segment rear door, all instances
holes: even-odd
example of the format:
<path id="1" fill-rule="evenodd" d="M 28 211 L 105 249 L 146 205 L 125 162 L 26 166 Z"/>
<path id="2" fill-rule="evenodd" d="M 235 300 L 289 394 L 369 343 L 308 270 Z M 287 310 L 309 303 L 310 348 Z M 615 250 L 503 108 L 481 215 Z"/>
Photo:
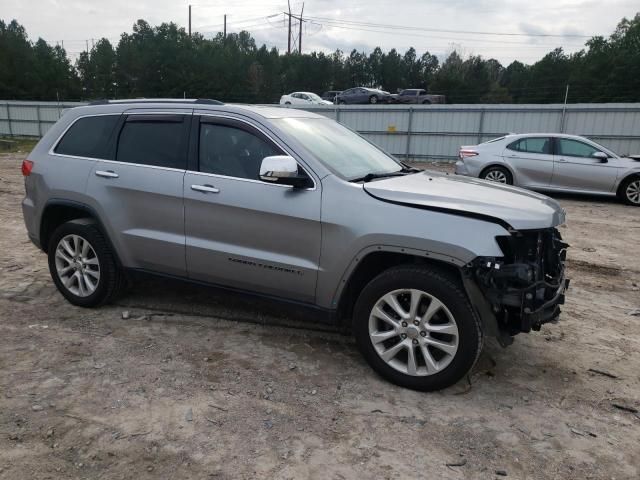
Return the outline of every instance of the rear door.
<path id="1" fill-rule="evenodd" d="M 289 153 L 264 130 L 250 122 L 239 119 L 202 115 L 192 145 L 197 145 L 191 160 L 194 171 L 187 171 L 184 184 L 187 269 L 190 278 L 252 291 L 308 302 L 314 302 L 321 243 L 320 216 L 321 193 L 319 180 L 315 179 L 313 188 L 301 189 L 264 182 L 259 179 L 260 164 L 264 157 Z"/>
<path id="2" fill-rule="evenodd" d="M 602 151 L 596 147 L 585 142 L 567 138 L 556 138 L 556 146 L 555 167 L 552 185 L 559 188 L 600 192 L 612 192 L 619 172 L 615 162 L 604 162 L 600 159 L 593 157 L 593 154 Z"/>
<path id="3" fill-rule="evenodd" d="M 514 141 L 507 146 L 503 154 L 505 161 L 515 173 L 515 183 L 520 186 L 538 186 L 542 187 L 550 185 L 553 174 L 554 164 L 554 158 L 552 154 L 553 141 L 551 137 L 541 136 L 535 136 L 533 137 L 524 137 Z"/>
<path id="4" fill-rule="evenodd" d="M 115 140 L 114 160 L 100 160 L 95 163 L 88 180 L 87 193 L 92 198 L 112 241 L 115 245 L 125 266 L 181 276 L 186 275 L 183 200 L 183 181 L 186 168 L 190 113 L 164 113 L 160 114 L 132 113 L 124 115 Z"/>

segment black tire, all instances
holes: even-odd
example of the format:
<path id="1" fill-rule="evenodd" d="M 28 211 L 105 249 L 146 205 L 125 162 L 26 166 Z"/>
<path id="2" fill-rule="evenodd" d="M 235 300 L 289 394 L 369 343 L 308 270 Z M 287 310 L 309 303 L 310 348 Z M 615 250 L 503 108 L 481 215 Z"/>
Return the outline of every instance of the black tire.
<path id="1" fill-rule="evenodd" d="M 625 204 L 633 206 L 640 207 L 640 199 L 636 196 L 634 194 L 640 186 L 640 176 L 637 175 L 629 177 L 622 182 L 618 190 L 618 198 Z M 632 183 L 635 188 L 631 189 Z"/>
<path id="2" fill-rule="evenodd" d="M 423 103 L 421 104 L 426 105 L 431 105 L 432 102 L 428 100 L 425 100 L 421 102 Z"/>
<path id="3" fill-rule="evenodd" d="M 477 361 L 483 345 L 483 334 L 480 322 L 460 284 L 453 276 L 426 267 L 406 266 L 398 266 L 385 271 L 376 277 L 364 288 L 355 304 L 353 322 L 353 332 L 359 349 L 370 366 L 385 379 L 399 386 L 421 391 L 431 391 L 443 389 L 456 383 L 468 373 Z M 383 360 L 376 350 L 369 335 L 369 318 L 372 310 L 383 296 L 392 291 L 403 289 L 418 289 L 438 299 L 450 311 L 458 330 L 458 347 L 449 364 L 439 371 L 425 376 L 415 376 L 400 372 Z"/>
<path id="4" fill-rule="evenodd" d="M 482 171 L 480 175 L 480 179 L 485 179 L 509 185 L 513 185 L 513 176 L 507 168 L 499 166 L 491 166 Z M 505 182 L 499 182 L 490 178 L 486 178 L 493 175 L 499 174 L 503 175 L 505 179 Z"/>
<path id="5" fill-rule="evenodd" d="M 376 95 L 371 95 L 369 98 L 369 103 L 372 104 L 376 104 L 378 103 L 378 99 Z"/>
<path id="6" fill-rule="evenodd" d="M 340 105 L 346 105 L 346 101 L 342 100 L 339 100 L 337 103 Z"/>
<path id="7" fill-rule="evenodd" d="M 291 105 L 291 102 L 287 101 L 286 103 L 285 101 L 285 105 Z"/>
<path id="8" fill-rule="evenodd" d="M 60 293 L 72 304 L 83 307 L 95 307 L 111 301 L 116 297 L 125 281 L 123 273 L 109 244 L 104 235 L 94 220 L 86 218 L 73 220 L 60 225 L 53 233 L 48 244 L 48 263 L 51 276 Z M 56 263 L 56 251 L 61 240 L 68 235 L 76 235 L 89 243 L 99 263 L 99 276 L 94 292 L 86 296 L 81 296 L 73 293 L 64 285 L 57 270 Z"/>

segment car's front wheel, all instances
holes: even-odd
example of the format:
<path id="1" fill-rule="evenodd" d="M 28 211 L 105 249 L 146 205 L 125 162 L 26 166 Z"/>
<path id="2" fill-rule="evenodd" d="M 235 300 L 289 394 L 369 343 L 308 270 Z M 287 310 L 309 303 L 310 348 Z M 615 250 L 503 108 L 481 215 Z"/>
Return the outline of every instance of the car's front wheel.
<path id="1" fill-rule="evenodd" d="M 72 304 L 84 307 L 93 307 L 108 302 L 118 293 L 123 280 L 122 273 L 118 266 L 114 255 L 104 236 L 96 224 L 90 219 L 77 219 L 62 224 L 55 230 L 50 240 L 48 250 L 48 262 L 51 276 L 56 286 L 63 296 Z"/>
<path id="2" fill-rule="evenodd" d="M 353 330 L 359 348 L 367 361 L 376 372 L 391 382 L 404 387 L 425 391 L 439 390 L 455 383 L 466 375 L 476 362 L 482 347 L 483 337 L 480 323 L 458 281 L 449 275 L 432 270 L 426 267 L 402 266 L 387 270 L 372 280 L 361 292 L 354 309 Z"/>
<path id="3" fill-rule="evenodd" d="M 636 206 L 640 206 L 640 176 L 634 176 L 636 177 L 631 177 L 623 181 L 618 192 L 620 198 L 625 204 Z"/>
<path id="4" fill-rule="evenodd" d="M 371 104 L 376 104 L 378 103 L 378 99 L 377 96 L 373 95 L 371 97 L 370 95 L 369 102 Z"/>
<path id="5" fill-rule="evenodd" d="M 513 177 L 511 173 L 506 168 L 498 166 L 493 166 L 486 169 L 481 173 L 480 178 L 499 183 L 511 185 L 513 184 Z"/>

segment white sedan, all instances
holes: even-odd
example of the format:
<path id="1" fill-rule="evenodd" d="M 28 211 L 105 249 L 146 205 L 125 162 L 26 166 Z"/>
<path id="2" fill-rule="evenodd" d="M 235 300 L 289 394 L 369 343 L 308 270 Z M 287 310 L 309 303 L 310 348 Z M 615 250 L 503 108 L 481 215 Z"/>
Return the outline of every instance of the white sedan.
<path id="1" fill-rule="evenodd" d="M 295 92 L 288 95 L 283 95 L 280 100 L 280 105 L 332 105 L 332 102 L 327 101 L 322 99 L 321 97 L 314 93 L 308 92 Z"/>

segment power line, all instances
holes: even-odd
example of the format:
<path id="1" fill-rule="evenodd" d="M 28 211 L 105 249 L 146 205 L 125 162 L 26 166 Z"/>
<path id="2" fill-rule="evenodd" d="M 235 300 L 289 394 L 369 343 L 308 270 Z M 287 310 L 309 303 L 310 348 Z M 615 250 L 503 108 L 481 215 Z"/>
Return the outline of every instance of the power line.
<path id="1" fill-rule="evenodd" d="M 418 33 L 393 31 L 395 30 L 388 31 L 381 29 L 358 27 L 325 21 L 324 23 L 319 23 L 311 20 L 311 23 L 330 28 L 334 28 L 347 30 L 360 31 L 375 33 L 382 33 L 390 35 L 396 35 L 418 37 L 425 38 L 442 39 L 454 41 L 471 41 L 475 43 L 509 44 L 518 45 L 526 45 L 532 47 L 536 46 L 540 47 L 549 46 L 558 46 L 558 44 L 532 44 L 529 42 L 523 42 L 505 41 L 485 39 L 469 38 L 464 38 L 460 39 L 448 37 L 429 35 L 425 35 Z M 582 44 L 569 44 L 565 43 L 564 45 L 574 47 L 582 47 Z"/>
<path id="2" fill-rule="evenodd" d="M 490 32 L 482 31 L 456 30 L 440 29 L 399 25 L 352 21 L 336 19 L 328 17 L 307 17 L 312 20 L 325 21 L 350 25 L 355 25 L 403 30 L 426 31 L 445 33 L 451 33 L 475 35 L 504 36 L 544 37 L 554 37 L 565 38 L 569 37 L 576 38 L 591 38 L 591 35 L 565 34 L 533 34 L 509 32 Z"/>

